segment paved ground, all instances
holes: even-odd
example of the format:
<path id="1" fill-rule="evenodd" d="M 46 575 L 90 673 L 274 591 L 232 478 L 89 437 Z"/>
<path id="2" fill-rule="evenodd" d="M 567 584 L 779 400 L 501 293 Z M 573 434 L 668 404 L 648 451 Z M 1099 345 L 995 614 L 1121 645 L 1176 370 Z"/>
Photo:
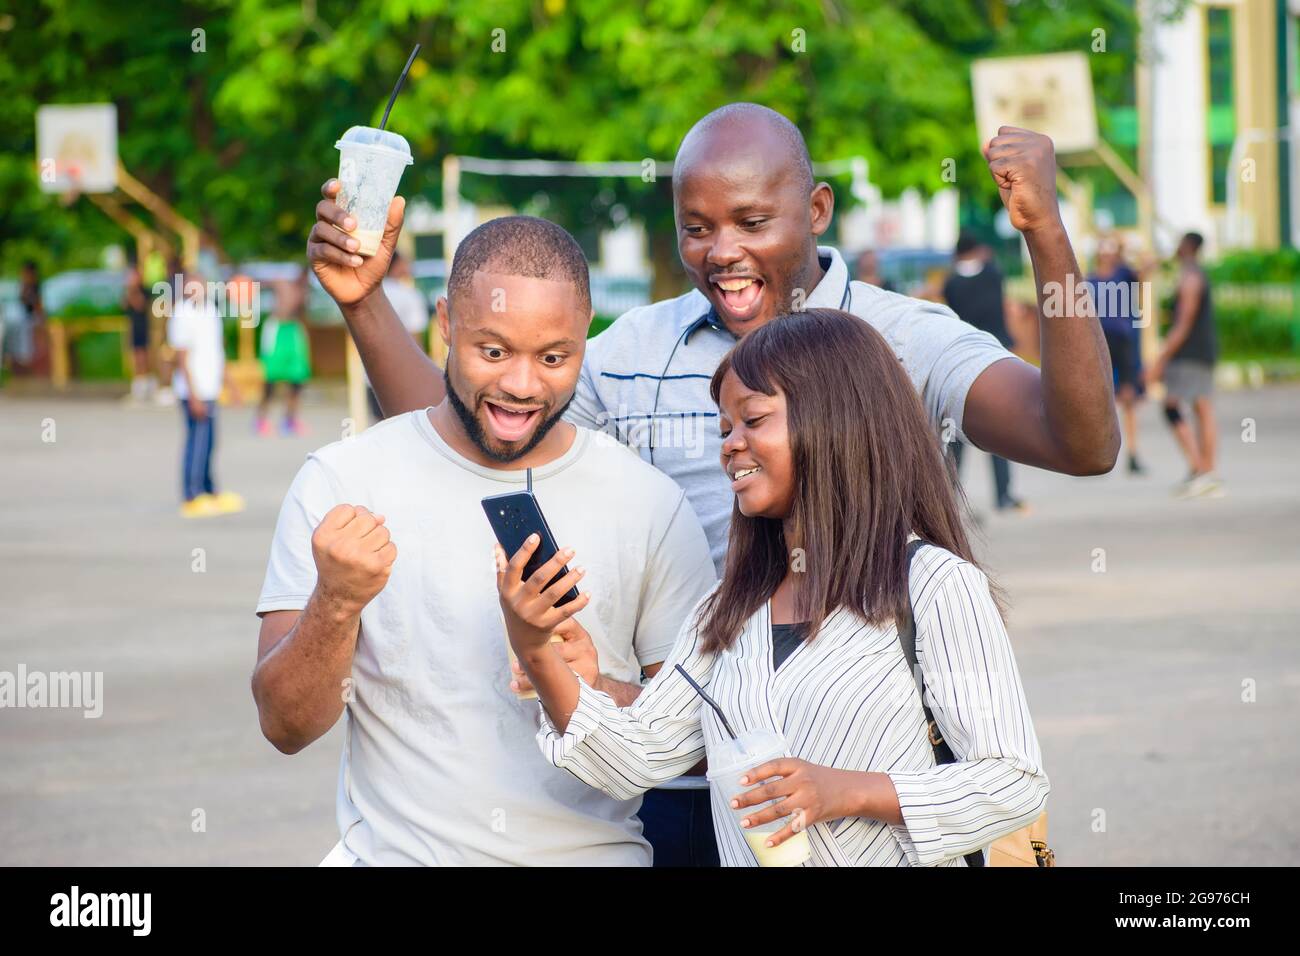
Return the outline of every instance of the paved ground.
<path id="1" fill-rule="evenodd" d="M 332 844 L 338 729 L 297 757 L 283 757 L 261 738 L 248 686 L 255 646 L 254 604 L 281 495 L 307 450 L 340 436 L 343 409 L 329 402 L 308 408 L 315 438 L 257 440 L 246 409 L 223 413 L 218 476 L 250 499 L 246 514 L 203 522 L 183 522 L 175 513 L 179 413 L 172 409 L 129 410 L 103 400 L 0 399 L 0 671 L 103 671 L 104 715 L 94 720 L 68 709 L 0 709 L 0 864 L 314 864 Z M 1222 458 L 1230 495 L 1218 501 L 1173 501 L 1167 490 L 1181 470 L 1154 408 L 1144 410 L 1144 442 L 1153 477 L 1073 479 L 1020 469 L 1016 489 L 1035 506 L 1032 516 L 987 518 L 983 553 L 1012 600 L 1012 635 L 1053 787 L 1050 805 L 1052 841 L 1063 864 L 1300 864 L 1300 738 L 1300 543 L 1300 388 L 1274 388 L 1222 397 Z M 988 461 L 972 453 L 965 468 L 976 509 L 988 511 Z M 1240 440 L 1244 418 L 1256 420 L 1257 442 Z"/>

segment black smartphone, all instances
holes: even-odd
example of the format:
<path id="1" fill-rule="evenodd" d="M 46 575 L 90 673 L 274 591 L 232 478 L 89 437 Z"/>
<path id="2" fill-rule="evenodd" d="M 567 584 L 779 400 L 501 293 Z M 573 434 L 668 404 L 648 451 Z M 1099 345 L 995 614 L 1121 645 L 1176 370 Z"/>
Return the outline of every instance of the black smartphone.
<path id="1" fill-rule="evenodd" d="M 543 565 L 554 557 L 559 549 L 534 495 L 528 490 L 484 497 L 482 505 L 498 541 L 506 552 L 507 559 L 513 558 L 528 537 L 534 533 L 539 535 L 540 543 L 523 570 L 523 579 L 527 580 Z M 561 606 L 579 598 L 577 587 L 572 587 L 556 601 L 555 607 Z M 566 565 L 546 586 L 553 584 L 569 572 Z"/>

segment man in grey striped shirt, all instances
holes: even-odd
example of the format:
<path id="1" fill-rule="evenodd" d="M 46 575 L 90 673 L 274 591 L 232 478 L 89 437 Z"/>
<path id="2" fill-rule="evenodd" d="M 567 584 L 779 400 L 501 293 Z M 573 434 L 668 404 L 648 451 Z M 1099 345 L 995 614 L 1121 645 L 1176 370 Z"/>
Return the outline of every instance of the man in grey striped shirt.
<path id="1" fill-rule="evenodd" d="M 680 258 L 695 288 L 681 297 L 632 310 L 589 344 L 569 420 L 615 433 L 682 486 L 706 531 L 715 565 L 721 569 L 733 493 L 718 464 L 721 442 L 707 384 L 719 360 L 738 338 L 785 312 L 820 306 L 842 308 L 872 323 L 889 341 L 915 384 L 940 438 L 965 440 L 1000 457 L 1073 475 L 1109 472 L 1118 453 L 1119 437 L 1106 344 L 1090 300 L 1061 296 L 1083 280 L 1059 214 L 1053 146 L 1047 136 L 1004 126 L 983 151 L 1013 225 L 1023 234 L 1033 263 L 1040 304 L 1065 301 L 1064 315 L 1040 308 L 1041 372 L 1008 352 L 995 339 L 960 321 L 949 309 L 852 281 L 840 253 L 817 243 L 832 221 L 834 200 L 829 185 L 815 182 L 808 152 L 799 130 L 782 115 L 756 104 L 738 102 L 707 114 L 685 135 L 674 163 L 674 207 Z M 385 414 L 393 415 L 442 401 L 443 374 L 407 335 L 381 290 L 342 308 Z M 338 254 L 328 237 L 346 216 L 332 201 L 331 180 L 307 248 L 314 265 Z M 402 219 L 399 198 L 377 260 L 391 254 Z M 643 815 L 654 812 L 654 797 L 648 793 Z"/>

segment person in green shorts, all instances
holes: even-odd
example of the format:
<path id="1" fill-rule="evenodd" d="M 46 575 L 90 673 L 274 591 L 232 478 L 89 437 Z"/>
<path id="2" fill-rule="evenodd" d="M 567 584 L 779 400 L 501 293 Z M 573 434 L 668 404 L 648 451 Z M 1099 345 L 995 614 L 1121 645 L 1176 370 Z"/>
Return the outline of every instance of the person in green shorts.
<path id="1" fill-rule="evenodd" d="M 309 430 L 299 415 L 302 386 L 311 376 L 309 339 L 304 323 L 307 299 L 306 271 L 296 281 L 277 284 L 275 314 L 262 325 L 260 350 L 265 379 L 265 387 L 255 420 L 257 435 L 271 436 L 270 407 L 277 383 L 285 383 L 288 387 L 286 413 L 280 429 L 283 435 L 306 435 Z"/>

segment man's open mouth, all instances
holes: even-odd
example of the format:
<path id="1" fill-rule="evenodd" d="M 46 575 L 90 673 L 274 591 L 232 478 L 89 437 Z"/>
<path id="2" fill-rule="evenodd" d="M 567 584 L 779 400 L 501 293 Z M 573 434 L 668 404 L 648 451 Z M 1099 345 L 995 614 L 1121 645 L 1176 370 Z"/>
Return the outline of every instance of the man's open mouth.
<path id="1" fill-rule="evenodd" d="M 758 312 L 765 287 L 763 280 L 750 276 L 713 276 L 710 280 L 718 290 L 723 308 L 729 317 L 738 320 L 750 319 Z"/>
<path id="2" fill-rule="evenodd" d="M 541 414 L 542 408 L 523 408 L 506 406 L 489 400 L 484 400 L 484 406 L 489 424 L 495 437 L 504 442 L 512 443 L 520 440 L 528 434 Z"/>

